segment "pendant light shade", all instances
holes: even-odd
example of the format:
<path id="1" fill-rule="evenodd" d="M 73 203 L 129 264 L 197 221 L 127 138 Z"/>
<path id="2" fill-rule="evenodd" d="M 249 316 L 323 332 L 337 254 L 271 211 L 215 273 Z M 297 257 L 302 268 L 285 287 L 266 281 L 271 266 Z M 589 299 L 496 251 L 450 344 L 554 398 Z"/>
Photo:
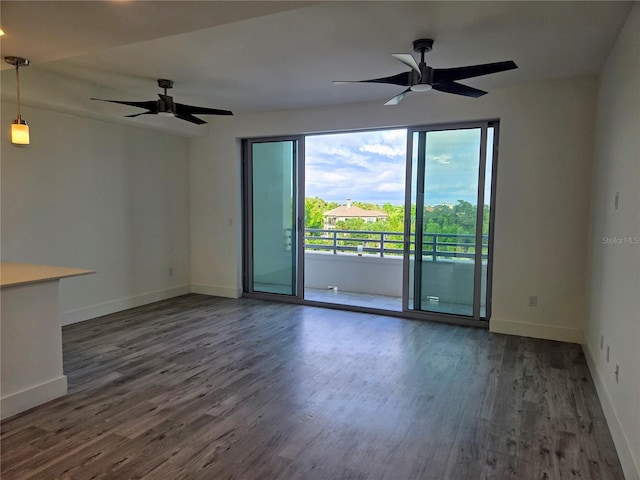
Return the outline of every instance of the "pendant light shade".
<path id="1" fill-rule="evenodd" d="M 20 95 L 19 72 L 19 67 L 29 65 L 29 60 L 18 57 L 8 56 L 10 57 L 5 57 L 5 61 L 10 64 L 15 66 L 16 70 L 17 102 L 17 118 L 12 121 L 11 130 L 11 141 L 13 145 L 22 146 L 29 145 L 30 141 L 29 132 L 29 127 L 26 121 L 22 119 L 20 111 Z"/>
<path id="2" fill-rule="evenodd" d="M 29 134 L 29 127 L 26 121 L 19 118 L 12 121 L 11 130 L 11 141 L 13 145 L 22 146 L 29 145 L 30 141 Z"/>

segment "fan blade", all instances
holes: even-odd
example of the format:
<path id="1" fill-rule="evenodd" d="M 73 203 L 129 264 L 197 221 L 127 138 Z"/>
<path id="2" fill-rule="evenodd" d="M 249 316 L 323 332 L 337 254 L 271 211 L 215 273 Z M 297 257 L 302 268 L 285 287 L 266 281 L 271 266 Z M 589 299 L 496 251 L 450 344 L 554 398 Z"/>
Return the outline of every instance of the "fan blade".
<path id="1" fill-rule="evenodd" d="M 132 106 L 134 107 L 147 109 L 153 113 L 157 113 L 157 101 L 136 102 L 130 101 L 124 101 L 110 100 L 95 98 L 91 98 L 91 100 L 95 100 Z"/>
<path id="2" fill-rule="evenodd" d="M 232 111 L 202 107 L 186 105 L 187 104 L 174 103 L 176 111 L 176 116 L 185 115 L 185 116 L 196 115 L 233 115 Z"/>
<path id="3" fill-rule="evenodd" d="M 488 92 L 454 82 L 447 82 L 443 83 L 434 84 L 432 88 L 439 91 L 449 93 L 470 97 L 477 98 L 484 95 Z"/>
<path id="4" fill-rule="evenodd" d="M 387 77 L 378 78 L 366 80 L 356 81 L 334 81 L 333 84 L 361 83 L 377 83 L 390 84 L 404 86 L 409 86 L 411 77 L 411 72 L 405 72 L 403 73 Z"/>
<path id="5" fill-rule="evenodd" d="M 434 83 L 452 82 L 458 80 L 491 74 L 518 68 L 516 64 L 512 61 L 503 61 L 505 62 L 500 62 L 462 67 L 443 69 L 434 69 L 433 76 Z"/>
<path id="6" fill-rule="evenodd" d="M 131 118 L 143 115 L 155 114 L 153 115 L 157 114 L 156 112 L 148 111 L 146 112 L 139 113 L 135 114 L 127 115 L 125 117 Z"/>
<path id="7" fill-rule="evenodd" d="M 384 105 L 397 105 L 405 96 L 412 89 L 408 88 L 385 103 Z"/>
<path id="8" fill-rule="evenodd" d="M 176 117 L 183 120 L 199 125 L 206 124 L 207 122 L 194 116 L 190 114 L 184 113 L 176 113 Z"/>
<path id="9" fill-rule="evenodd" d="M 414 58 L 411 54 L 392 54 L 392 56 L 401 62 L 410 67 L 420 75 L 421 74 L 420 69 L 417 63 Z"/>

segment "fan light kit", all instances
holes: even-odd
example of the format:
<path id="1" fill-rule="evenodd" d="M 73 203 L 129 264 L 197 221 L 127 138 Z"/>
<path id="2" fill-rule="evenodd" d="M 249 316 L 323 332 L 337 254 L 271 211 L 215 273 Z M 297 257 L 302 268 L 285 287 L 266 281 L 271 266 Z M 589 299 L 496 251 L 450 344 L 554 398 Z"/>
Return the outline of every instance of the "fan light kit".
<path id="1" fill-rule="evenodd" d="M 12 121 L 11 130 L 11 141 L 14 146 L 24 146 L 29 145 L 30 141 L 29 132 L 29 127 L 26 121 L 22 119 L 20 109 L 20 94 L 19 71 L 19 67 L 25 67 L 29 65 L 29 60 L 21 57 L 8 56 L 4 58 L 6 62 L 16 67 L 17 103 L 17 118 Z"/>
<path id="2" fill-rule="evenodd" d="M 333 84 L 356 83 L 377 83 L 397 85 L 407 87 L 404 91 L 389 100 L 385 105 L 396 105 L 410 92 L 425 92 L 433 89 L 442 92 L 477 98 L 488 92 L 458 83 L 456 81 L 500 72 L 518 68 L 514 61 L 507 61 L 445 69 L 435 69 L 426 65 L 424 55 L 432 50 L 434 41 L 430 39 L 418 39 L 413 42 L 414 51 L 420 54 L 420 63 L 417 63 L 412 54 L 392 54 L 393 57 L 411 68 L 411 71 L 387 77 L 355 81 L 334 81 Z"/>
<path id="3" fill-rule="evenodd" d="M 166 79 L 157 79 L 158 86 L 164 90 L 163 94 L 158 94 L 160 100 L 139 102 L 133 101 L 128 101 L 108 100 L 96 98 L 91 98 L 91 100 L 95 100 L 126 105 L 146 109 L 146 112 L 128 115 L 125 117 L 136 117 L 142 115 L 157 115 L 167 117 L 175 117 L 199 125 L 208 123 L 193 115 L 234 115 L 231 111 L 187 105 L 174 102 L 172 96 L 167 95 L 167 89 L 173 88 L 174 81 Z"/>

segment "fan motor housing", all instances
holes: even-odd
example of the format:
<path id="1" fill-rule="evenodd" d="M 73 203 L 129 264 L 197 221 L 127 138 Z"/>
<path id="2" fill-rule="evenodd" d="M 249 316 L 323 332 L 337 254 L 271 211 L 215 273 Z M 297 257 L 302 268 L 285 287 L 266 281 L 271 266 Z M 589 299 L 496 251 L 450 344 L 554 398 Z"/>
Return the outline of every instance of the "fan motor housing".
<path id="1" fill-rule="evenodd" d="M 413 42 L 414 51 L 419 53 L 424 52 L 429 52 L 432 50 L 434 41 L 432 40 L 434 39 L 418 39 Z"/>
<path id="2" fill-rule="evenodd" d="M 168 79 L 159 79 L 157 80 L 159 88 L 168 89 L 173 88 L 173 81 Z"/>

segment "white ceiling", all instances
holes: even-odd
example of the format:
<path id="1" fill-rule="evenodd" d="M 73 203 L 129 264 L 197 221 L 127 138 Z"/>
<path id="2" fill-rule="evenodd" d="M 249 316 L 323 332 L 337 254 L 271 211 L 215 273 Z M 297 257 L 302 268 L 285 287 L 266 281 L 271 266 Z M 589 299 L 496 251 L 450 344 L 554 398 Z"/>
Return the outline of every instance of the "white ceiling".
<path id="1" fill-rule="evenodd" d="M 117 99 L 142 101 L 156 99 L 158 77 L 176 81 L 172 92 L 177 102 L 233 110 L 235 114 L 276 109 L 298 108 L 364 101 L 385 101 L 401 91 L 402 87 L 372 84 L 332 85 L 331 80 L 353 80 L 392 75 L 409 69 L 392 58 L 390 53 L 411 53 L 413 39 L 434 38 L 434 49 L 427 57 L 427 63 L 436 69 L 514 59 L 520 69 L 461 82 L 486 90 L 520 83 L 597 74 L 629 12 L 632 2 L 591 1 L 507 2 L 407 2 L 389 1 L 385 2 L 103 1 L 1 1 L 0 27 L 7 33 L 2 39 L 2 54 L 29 57 L 34 67 L 95 84 L 96 88 L 122 92 Z M 138 113 L 138 109 L 116 105 L 113 114 Z M 447 95 L 437 91 L 428 95 Z"/>

